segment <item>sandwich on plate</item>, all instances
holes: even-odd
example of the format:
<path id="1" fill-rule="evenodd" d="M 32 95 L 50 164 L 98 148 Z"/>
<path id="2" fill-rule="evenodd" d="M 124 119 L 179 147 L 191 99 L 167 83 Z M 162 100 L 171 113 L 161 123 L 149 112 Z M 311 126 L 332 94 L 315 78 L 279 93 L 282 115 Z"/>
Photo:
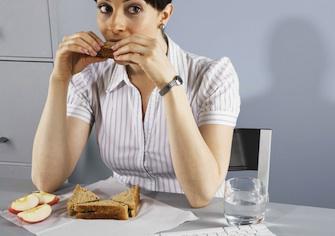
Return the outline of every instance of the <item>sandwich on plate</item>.
<path id="1" fill-rule="evenodd" d="M 100 199 L 96 194 L 89 190 L 78 185 L 75 188 L 71 197 L 68 201 L 67 207 L 68 211 L 68 215 L 73 216 L 80 219 L 109 219 L 126 220 L 137 215 L 140 205 L 140 190 L 139 186 L 133 186 L 127 190 L 116 195 L 111 197 L 111 199 Z"/>

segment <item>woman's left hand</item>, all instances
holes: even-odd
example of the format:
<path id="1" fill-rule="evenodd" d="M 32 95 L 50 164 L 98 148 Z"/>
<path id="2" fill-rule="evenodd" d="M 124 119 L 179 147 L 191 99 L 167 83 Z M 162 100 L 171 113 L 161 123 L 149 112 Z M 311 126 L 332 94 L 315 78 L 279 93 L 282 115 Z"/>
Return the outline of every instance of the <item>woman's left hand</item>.
<path id="1" fill-rule="evenodd" d="M 176 74 L 175 70 L 172 64 L 171 64 L 162 47 L 159 43 L 157 39 L 147 37 L 147 36 L 138 34 L 134 34 L 117 42 L 112 48 L 114 51 L 114 58 L 116 62 L 135 64 L 139 66 L 146 74 L 156 85 L 158 88 L 162 88 L 166 84 L 172 80 Z"/>

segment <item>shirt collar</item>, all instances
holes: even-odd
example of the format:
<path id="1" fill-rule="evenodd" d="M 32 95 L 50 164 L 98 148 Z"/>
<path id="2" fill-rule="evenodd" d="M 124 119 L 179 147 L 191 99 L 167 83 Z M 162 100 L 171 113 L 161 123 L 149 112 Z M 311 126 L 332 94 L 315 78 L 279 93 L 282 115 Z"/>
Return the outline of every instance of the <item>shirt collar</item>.
<path id="1" fill-rule="evenodd" d="M 126 83 L 128 82 L 130 83 L 129 79 L 128 78 L 125 66 L 115 63 L 112 59 L 108 59 L 112 65 L 111 68 L 111 72 L 109 77 L 108 79 L 106 92 L 112 92 L 113 90 L 122 86 Z"/>
<path id="2" fill-rule="evenodd" d="M 111 92 L 117 88 L 121 87 L 125 84 L 129 86 L 133 86 L 130 81 L 126 70 L 126 66 L 115 63 L 112 59 L 108 59 L 112 62 L 111 75 L 107 84 L 107 92 Z M 183 68 L 178 68 L 181 66 L 177 60 L 178 56 L 177 54 L 180 49 L 178 45 L 166 34 L 166 35 L 168 42 L 168 55 L 167 55 L 169 60 L 174 67 L 176 71 L 179 76 L 182 69 Z"/>

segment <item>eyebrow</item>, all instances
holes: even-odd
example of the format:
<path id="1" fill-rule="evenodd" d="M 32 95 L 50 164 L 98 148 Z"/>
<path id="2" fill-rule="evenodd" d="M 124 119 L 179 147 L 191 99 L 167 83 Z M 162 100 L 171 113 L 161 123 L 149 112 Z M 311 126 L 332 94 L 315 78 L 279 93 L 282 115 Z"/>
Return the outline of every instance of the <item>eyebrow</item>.
<path id="1" fill-rule="evenodd" d="M 123 0 L 123 3 L 125 3 L 133 0 Z M 111 3 L 114 1 L 112 0 L 103 0 Z M 101 1 L 104 1 L 102 0 L 95 0 L 96 4 L 97 3 Z M 144 2 L 145 2 L 145 1 L 144 0 Z"/>

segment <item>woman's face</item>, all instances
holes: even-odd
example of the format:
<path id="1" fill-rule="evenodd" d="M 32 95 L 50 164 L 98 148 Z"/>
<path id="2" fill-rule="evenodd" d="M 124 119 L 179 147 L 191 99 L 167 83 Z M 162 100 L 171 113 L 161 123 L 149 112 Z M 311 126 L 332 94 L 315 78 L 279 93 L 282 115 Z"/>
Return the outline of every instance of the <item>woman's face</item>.
<path id="1" fill-rule="evenodd" d="M 162 13 L 157 10 L 143 0 L 97 0 L 97 21 L 100 31 L 103 35 L 107 41 L 117 41 L 133 34 L 138 33 L 146 35 L 155 39 L 160 32 L 159 26 L 161 22 L 162 24 L 161 15 Z"/>

